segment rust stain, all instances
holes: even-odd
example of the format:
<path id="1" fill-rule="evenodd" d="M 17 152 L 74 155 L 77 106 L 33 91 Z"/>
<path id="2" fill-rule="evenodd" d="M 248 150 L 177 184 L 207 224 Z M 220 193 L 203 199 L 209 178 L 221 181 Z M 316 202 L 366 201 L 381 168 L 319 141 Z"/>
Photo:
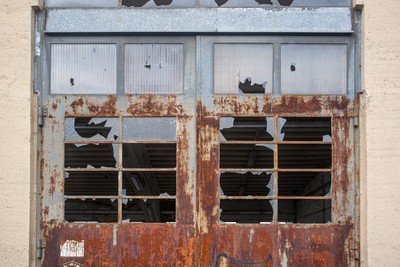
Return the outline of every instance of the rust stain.
<path id="1" fill-rule="evenodd" d="M 129 115 L 138 116 L 176 116 L 182 114 L 183 116 L 183 109 L 181 105 L 177 104 L 177 100 L 176 96 L 145 95 L 135 96 L 130 95 L 128 98 L 128 106 L 126 111 Z"/>
<path id="2" fill-rule="evenodd" d="M 185 115 L 185 110 L 178 103 L 177 97 L 173 96 L 141 95 L 142 96 L 127 96 L 127 109 L 122 111 L 117 109 L 117 96 L 109 96 L 106 101 L 99 103 L 82 98 L 71 100 L 72 115 L 78 114 L 86 108 L 89 113 L 101 116 L 117 116 L 124 112 L 129 116 L 177 116 L 183 128 L 178 129 L 177 147 L 179 156 L 177 160 L 177 222 L 173 224 L 137 224 L 131 223 L 109 224 L 77 224 L 48 221 L 49 206 L 43 206 L 41 219 L 42 237 L 46 242 L 42 266 L 60 266 L 66 262 L 72 261 L 89 266 L 217 266 L 247 266 L 238 262 L 261 262 L 271 255 L 272 260 L 256 266 L 283 266 L 283 259 L 287 259 L 287 266 L 350 266 L 348 244 L 354 235 L 354 220 L 348 212 L 349 206 L 347 197 L 352 194 L 349 160 L 353 155 L 353 150 L 348 139 L 350 131 L 349 119 L 353 103 L 347 97 L 319 96 L 285 96 L 278 98 L 267 96 L 217 96 L 213 98 L 214 106 L 220 113 L 207 109 L 200 99 L 196 100 L 197 114 L 196 120 L 197 130 L 196 134 L 197 158 L 196 188 L 189 186 L 188 177 L 190 170 L 187 163 L 191 160 L 189 153 L 190 145 L 188 140 L 191 134 L 186 127 L 194 118 Z M 242 116 L 247 115 L 263 116 L 282 113 L 303 116 L 332 116 L 333 168 L 333 212 L 339 219 L 331 224 L 321 225 L 295 225 L 291 224 L 251 225 L 224 225 L 219 222 L 219 201 L 218 197 L 219 177 L 219 145 L 217 141 L 219 133 L 218 115 Z M 85 256 L 81 258 L 60 258 L 60 246 L 67 240 L 85 240 Z M 52 194 L 63 186 L 61 174 L 48 169 L 49 178 L 42 174 L 42 196 L 44 182 L 50 182 L 49 194 Z M 41 158 L 41 170 L 45 169 L 45 160 Z M 59 108 L 57 103 L 52 103 L 53 110 Z M 219 262 L 220 255 L 229 255 Z M 195 206 L 193 206 L 193 194 L 196 194 Z M 194 222 L 194 209 L 196 216 Z"/>
<path id="3" fill-rule="evenodd" d="M 81 109 L 82 108 L 84 103 L 83 99 L 82 98 L 78 98 L 78 99 L 73 100 L 71 104 L 70 105 L 70 106 L 72 109 L 75 114 L 80 106 Z"/>

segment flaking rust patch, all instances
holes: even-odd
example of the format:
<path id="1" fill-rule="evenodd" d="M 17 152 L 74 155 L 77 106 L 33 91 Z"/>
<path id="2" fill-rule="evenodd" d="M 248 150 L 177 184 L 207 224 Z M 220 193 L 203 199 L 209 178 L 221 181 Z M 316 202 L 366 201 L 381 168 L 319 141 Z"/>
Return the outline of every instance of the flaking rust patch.
<path id="1" fill-rule="evenodd" d="M 63 245 L 60 245 L 60 251 L 61 257 L 84 257 L 84 240 L 80 241 L 71 240 L 67 240 Z"/>

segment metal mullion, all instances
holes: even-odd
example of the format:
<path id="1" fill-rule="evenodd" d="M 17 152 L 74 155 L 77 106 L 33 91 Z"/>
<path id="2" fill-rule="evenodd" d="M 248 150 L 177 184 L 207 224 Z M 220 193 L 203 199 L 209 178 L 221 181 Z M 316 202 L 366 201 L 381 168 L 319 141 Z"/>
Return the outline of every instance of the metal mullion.
<path id="1" fill-rule="evenodd" d="M 273 200 L 276 198 L 273 196 L 220 196 L 220 199 L 224 200 Z"/>
<path id="2" fill-rule="evenodd" d="M 123 176 L 123 171 L 122 173 L 123 167 L 123 146 L 122 141 L 118 144 L 119 151 L 118 152 L 118 163 L 117 168 L 118 166 L 118 223 L 122 223 L 122 188 L 123 180 L 122 182 Z M 122 116 L 120 116 L 119 119 L 119 127 L 121 138 L 121 140 L 123 139 L 123 133 Z"/>
<path id="3" fill-rule="evenodd" d="M 241 141 L 237 140 L 239 141 L 221 141 L 220 144 L 256 144 L 254 145 L 261 144 L 274 144 L 274 142 L 272 141 Z"/>
<path id="4" fill-rule="evenodd" d="M 118 171 L 118 168 L 65 168 L 64 171 L 67 172 L 114 172 Z"/>
<path id="5" fill-rule="evenodd" d="M 122 143 L 125 144 L 176 144 L 176 141 L 170 141 L 164 140 L 166 141 L 154 140 L 123 140 Z"/>
<path id="6" fill-rule="evenodd" d="M 278 223 L 278 198 L 277 200 L 278 192 L 278 140 L 279 136 L 278 129 L 279 131 L 278 124 L 278 115 L 274 115 L 274 177 L 273 175 L 274 181 L 274 189 L 273 196 L 275 197 L 276 201 L 274 201 L 273 218 L 273 223 Z"/>
<path id="7" fill-rule="evenodd" d="M 116 199 L 119 197 L 115 195 L 73 195 L 75 196 L 69 195 L 64 195 L 64 199 Z"/>
<path id="8" fill-rule="evenodd" d="M 332 144 L 332 141 L 278 141 L 278 144 L 285 144 L 298 145 L 296 144 L 303 145 L 319 145 L 328 144 L 326 145 Z"/>
<path id="9" fill-rule="evenodd" d="M 233 172 L 274 172 L 274 169 L 270 169 L 252 168 L 220 168 L 220 173 Z"/>
<path id="10" fill-rule="evenodd" d="M 122 197 L 125 199 L 160 199 L 160 200 L 164 199 L 166 200 L 171 199 L 175 200 L 176 198 L 176 196 L 153 196 L 139 195 L 135 196 L 127 195 Z"/>
<path id="11" fill-rule="evenodd" d="M 282 200 L 330 200 L 333 198 L 330 196 L 278 196 L 277 199 Z"/>
<path id="12" fill-rule="evenodd" d="M 122 168 L 120 169 L 124 172 L 176 172 L 176 168 Z"/>
<path id="13" fill-rule="evenodd" d="M 116 140 L 65 140 L 64 143 L 67 144 L 118 144 L 122 141 Z"/>
<path id="14" fill-rule="evenodd" d="M 290 144 L 309 145 L 315 145 L 332 144 L 332 142 L 330 141 L 277 141 L 278 144 Z M 221 141 L 220 144 L 228 144 L 226 145 L 235 144 L 256 144 L 254 145 L 261 144 L 275 144 L 275 142 L 273 141 L 241 141 L 237 140 L 239 141 Z"/>
<path id="15" fill-rule="evenodd" d="M 284 169 L 278 169 L 278 172 L 310 172 L 320 172 L 325 173 L 332 172 L 332 168 L 319 168 L 321 169 L 315 168 L 304 169 L 292 168 L 286 168 Z"/>

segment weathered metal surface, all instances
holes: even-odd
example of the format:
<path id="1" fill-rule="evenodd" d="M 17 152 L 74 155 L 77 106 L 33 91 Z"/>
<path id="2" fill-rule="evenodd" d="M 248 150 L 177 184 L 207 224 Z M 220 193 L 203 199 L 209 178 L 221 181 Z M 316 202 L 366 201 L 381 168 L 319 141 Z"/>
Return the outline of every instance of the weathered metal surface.
<path id="1" fill-rule="evenodd" d="M 170 9 L 48 9 L 45 32 L 51 33 L 132 32 L 146 33 L 151 32 L 168 32 L 172 33 L 179 32 L 203 32 L 230 32 L 263 33 L 267 32 L 282 33 L 352 33 L 352 12 L 350 7 L 333 7 L 327 8 L 321 7 L 315 8 L 278 8 L 274 9 L 254 8 L 192 8 Z"/>
<path id="2" fill-rule="evenodd" d="M 51 97 L 45 104 L 48 111 L 43 132 L 42 189 L 42 214 L 41 218 L 42 238 L 46 243 L 42 266 L 60 266 L 71 261 L 88 266 L 247 266 L 252 263 L 258 266 L 355 266 L 356 262 L 350 252 L 357 240 L 354 236 L 356 222 L 354 215 L 356 201 L 353 163 L 354 151 L 351 118 L 357 115 L 356 101 L 351 101 L 347 97 L 291 96 L 276 98 L 268 96 L 215 96 L 211 98 L 212 109 L 204 105 L 201 98 L 197 98 L 197 115 L 190 108 L 192 103 L 181 96 L 142 96 L 73 96 Z M 332 222 L 322 225 L 300 225 L 279 223 L 247 225 L 230 225 L 219 223 L 219 173 L 224 170 L 219 168 L 219 116 L 278 116 L 323 116 L 332 117 L 332 169 L 322 169 L 317 171 L 332 171 L 332 196 L 316 196 L 311 199 L 332 199 Z M 154 116 L 177 117 L 177 189 L 176 222 L 161 224 L 130 223 L 80 224 L 64 222 L 64 209 L 63 120 L 64 116 L 80 116 L 145 117 Z M 60 248 L 67 240 L 84 241 L 84 257 L 61 257 Z M 261 199 L 307 199 L 310 197 L 274 197 L 266 196 Z M 226 196 L 220 199 L 236 199 Z"/>

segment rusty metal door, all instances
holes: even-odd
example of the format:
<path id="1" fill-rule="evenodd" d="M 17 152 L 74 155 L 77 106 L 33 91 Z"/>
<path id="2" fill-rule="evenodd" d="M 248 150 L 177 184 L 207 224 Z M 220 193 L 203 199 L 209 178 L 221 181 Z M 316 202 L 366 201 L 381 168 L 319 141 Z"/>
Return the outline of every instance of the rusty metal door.
<path id="1" fill-rule="evenodd" d="M 197 163 L 197 197 L 198 201 L 197 224 L 199 234 L 196 258 L 198 266 L 357 266 L 357 204 L 356 191 L 357 185 L 353 119 L 357 114 L 357 101 L 347 96 L 300 95 L 280 96 L 249 94 L 226 95 L 213 93 L 211 88 L 217 91 L 219 73 L 213 72 L 210 64 L 204 62 L 216 60 L 215 44 L 247 44 L 272 43 L 271 38 L 266 40 L 243 37 L 201 37 L 200 57 L 204 60 L 200 67 L 202 84 L 197 102 Z M 304 195 L 298 195 L 286 192 L 287 177 L 298 172 L 321 172 L 331 173 L 331 193 Z M 322 221 L 296 221 L 285 218 L 285 204 L 288 200 L 330 202 L 331 217 Z M 311 122 L 315 124 L 325 121 L 330 129 L 330 139 L 316 139 L 305 137 L 296 140 L 296 135 L 288 136 L 290 131 L 294 132 L 299 122 Z M 297 149 L 298 154 L 305 147 L 315 150 L 328 148 L 330 165 L 303 165 L 301 157 L 292 159 L 286 150 Z M 240 183 L 259 177 L 269 172 L 272 182 L 271 193 L 256 196 L 250 188 L 244 189 L 239 186 L 234 187 L 235 182 L 234 177 L 241 177 Z M 246 207 L 249 211 L 261 202 L 271 202 L 270 216 L 261 213 L 260 218 L 250 217 L 236 212 L 236 217 L 228 216 L 224 209 L 233 212 L 239 207 L 240 201 L 250 203 Z M 270 148 L 270 164 L 265 162 L 258 166 L 247 151 L 243 165 L 238 162 L 242 150 L 253 150 L 258 157 L 264 157 L 258 151 L 258 146 Z M 244 136 L 260 119 L 263 123 L 265 137 L 269 131 L 271 137 L 262 138 L 260 134 L 250 138 Z M 274 69 L 280 69 L 280 63 L 275 60 Z M 275 89 L 280 82 L 279 77 L 274 80 Z M 282 118 L 286 118 L 286 126 L 291 121 L 290 126 L 285 127 L 285 123 L 281 123 Z M 280 138 L 285 129 L 288 138 Z M 223 126 L 228 119 L 230 129 Z M 274 44 L 275 52 L 281 48 Z M 246 189 L 250 193 L 243 193 Z M 260 185 L 267 186 L 266 182 Z M 247 186 L 251 187 L 250 181 Z M 208 78 L 214 76 L 213 80 Z"/>
<path id="2" fill-rule="evenodd" d="M 50 94 L 49 78 L 44 79 L 47 90 L 43 97 L 43 130 L 41 172 L 41 235 L 44 250 L 42 266 L 355 266 L 356 234 L 356 186 L 353 118 L 357 116 L 356 101 L 348 96 L 286 96 L 257 94 L 221 95 L 214 94 L 212 83 L 213 48 L 216 37 L 194 37 L 169 38 L 168 43 L 185 43 L 185 50 L 183 93 L 171 95 L 151 94 L 123 94 L 123 84 L 118 82 L 117 95 L 90 95 Z M 331 195 L 313 196 L 281 196 L 278 192 L 279 173 L 297 171 L 279 166 L 279 145 L 318 145 L 331 147 L 331 168 L 302 168 L 301 172 L 326 172 L 332 175 Z M 175 145 L 176 165 L 164 167 L 160 164 L 152 168 L 125 165 L 125 147 L 129 144 L 148 144 L 144 141 L 119 138 L 126 120 L 131 118 L 173 118 L 176 122 L 176 140 L 152 140 L 158 147 Z M 273 173 L 274 193 L 258 197 L 249 195 L 234 196 L 224 195 L 221 191 L 221 174 L 225 172 L 267 172 Z M 331 141 L 291 141 L 279 140 L 280 118 L 326 118 L 331 121 Z M 284 222 L 279 220 L 279 203 L 292 199 L 330 201 L 331 222 L 310 224 Z M 221 118 L 272 118 L 272 140 L 221 140 Z M 221 166 L 222 146 L 256 144 L 272 147 L 272 166 L 259 167 L 249 166 L 242 168 Z M 265 224 L 262 218 L 256 223 L 230 223 L 221 221 L 221 202 L 254 200 L 272 203 L 271 220 Z M 154 195 L 138 194 L 142 189 L 132 180 L 131 186 L 137 190 L 130 194 L 125 189 L 125 172 L 146 173 L 150 171 L 175 173 L 175 194 Z M 175 219 L 152 223 L 135 223 L 126 221 L 127 201 L 139 201 L 138 207 L 145 209 L 150 202 L 165 201 L 175 201 Z M 74 153 L 81 147 L 100 144 L 114 148 L 113 166 L 86 164 L 85 168 L 66 162 L 69 146 L 74 145 Z M 114 181 L 106 186 L 105 193 L 81 194 L 68 194 L 66 184 L 72 173 L 93 174 L 97 172 Z M 114 126 L 120 130 L 104 139 L 70 140 L 66 137 L 67 126 L 73 118 L 77 126 L 77 118 L 87 126 L 97 126 L 105 120 L 115 120 Z M 76 202 L 83 206 L 87 202 L 103 205 L 103 199 L 111 209 L 105 223 L 80 217 L 79 222 L 66 218 L 66 202 Z M 113 42 L 95 37 L 84 40 L 70 37 L 65 40 L 61 38 L 47 38 L 48 48 L 53 43 Z M 157 37 L 144 39 L 114 38 L 119 48 L 125 43 L 140 43 L 157 42 Z M 50 71 L 49 58 L 44 57 L 45 73 Z M 92 117 L 99 119 L 93 124 L 88 123 Z M 115 187 L 116 193 L 110 195 L 108 190 Z M 118 79 L 123 81 L 123 72 L 120 68 L 121 73 Z M 118 59 L 123 59 L 123 53 L 118 53 Z M 72 84 L 77 80 L 68 80 Z"/>

